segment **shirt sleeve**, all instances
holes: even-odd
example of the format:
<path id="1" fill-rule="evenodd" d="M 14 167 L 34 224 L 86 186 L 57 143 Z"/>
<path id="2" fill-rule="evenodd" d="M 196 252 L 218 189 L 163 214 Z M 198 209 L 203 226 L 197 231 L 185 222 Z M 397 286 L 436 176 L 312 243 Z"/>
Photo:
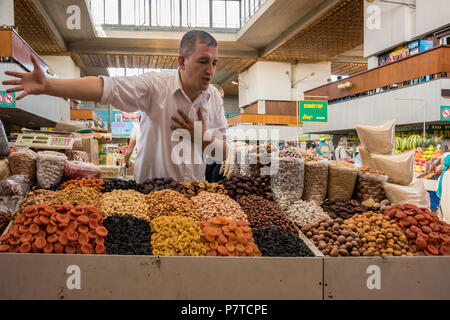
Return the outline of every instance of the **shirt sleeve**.
<path id="1" fill-rule="evenodd" d="M 110 104 L 117 108 L 126 112 L 135 112 L 139 110 L 146 111 L 150 106 L 151 97 L 154 92 L 155 87 L 152 82 L 153 78 L 152 73 L 147 73 L 139 76 L 127 77 L 110 77 L 100 76 L 103 80 L 103 90 L 100 102 L 102 104 Z"/>

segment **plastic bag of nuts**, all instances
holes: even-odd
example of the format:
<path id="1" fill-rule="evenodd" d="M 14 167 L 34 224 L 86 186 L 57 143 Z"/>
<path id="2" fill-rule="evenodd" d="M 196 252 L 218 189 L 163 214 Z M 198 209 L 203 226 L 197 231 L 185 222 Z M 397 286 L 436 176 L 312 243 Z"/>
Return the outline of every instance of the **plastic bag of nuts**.
<path id="1" fill-rule="evenodd" d="M 272 168 L 274 172 L 271 176 L 271 186 L 275 201 L 284 211 L 302 198 L 304 183 L 304 162 L 302 158 L 283 157 L 279 158 L 272 158 Z"/>
<path id="2" fill-rule="evenodd" d="M 325 200 L 327 192 L 328 178 L 328 160 L 324 159 L 325 160 L 313 161 L 305 161 L 305 177 L 303 194 L 302 198 L 306 201 L 316 201 L 319 205 Z"/>
<path id="3" fill-rule="evenodd" d="M 36 165 L 37 171 L 36 173 L 38 182 L 41 188 L 47 188 L 45 189 L 55 186 L 61 182 L 64 173 L 64 169 L 67 161 L 67 157 L 64 154 L 52 151 L 42 151 L 37 153 Z"/>
<path id="4" fill-rule="evenodd" d="M 368 172 L 359 170 L 358 172 L 358 176 L 355 190 L 356 194 L 356 199 L 360 201 L 364 201 L 369 199 L 373 199 L 375 203 L 380 203 L 385 197 L 384 189 L 383 184 L 388 180 L 388 176 Z"/>
<path id="5" fill-rule="evenodd" d="M 353 194 L 358 173 L 358 170 L 352 165 L 344 162 L 330 161 L 329 164 L 328 177 L 328 181 L 327 196 L 329 200 L 341 200 L 346 201 L 350 200 Z"/>
<path id="6" fill-rule="evenodd" d="M 30 188 L 31 184 L 28 176 L 18 175 L 13 175 L 1 181 L 0 182 L 0 195 L 12 196 L 16 195 L 18 196 L 22 196 L 26 195 Z"/>
<path id="7" fill-rule="evenodd" d="M 22 175 L 27 177 L 31 182 L 35 182 L 36 172 L 36 153 L 31 150 L 25 149 L 24 150 L 20 150 L 13 152 L 8 156 L 8 160 L 10 165 L 11 171 L 13 175 Z"/>
<path id="8" fill-rule="evenodd" d="M 11 172 L 8 160 L 4 159 L 6 160 L 0 160 L 0 181 L 10 176 L 11 176 Z"/>

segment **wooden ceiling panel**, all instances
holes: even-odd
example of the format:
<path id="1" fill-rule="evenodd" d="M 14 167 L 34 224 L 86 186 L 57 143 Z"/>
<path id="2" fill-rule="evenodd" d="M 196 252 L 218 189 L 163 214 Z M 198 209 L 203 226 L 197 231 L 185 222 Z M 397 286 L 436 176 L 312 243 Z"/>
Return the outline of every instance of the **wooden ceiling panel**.
<path id="1" fill-rule="evenodd" d="M 312 62 L 329 61 L 335 56 L 347 51 L 363 43 L 364 31 L 364 5 L 362 0 L 345 0 L 340 4 L 310 26 L 264 57 L 268 59 L 287 60 L 295 60 L 301 62 Z"/>
<path id="2" fill-rule="evenodd" d="M 56 55 L 65 53 L 65 48 L 58 44 L 57 38 L 52 30 L 39 13 L 32 1 L 22 0 L 14 0 L 14 15 L 15 23 L 18 27 L 18 33 L 39 55 Z"/>

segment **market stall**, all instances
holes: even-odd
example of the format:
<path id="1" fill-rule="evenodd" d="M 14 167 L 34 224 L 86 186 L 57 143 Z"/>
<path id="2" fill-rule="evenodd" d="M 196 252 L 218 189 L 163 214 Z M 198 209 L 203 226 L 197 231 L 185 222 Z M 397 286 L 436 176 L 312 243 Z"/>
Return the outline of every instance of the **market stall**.
<path id="1" fill-rule="evenodd" d="M 329 161 L 294 147 L 279 150 L 270 145 L 257 145 L 234 144 L 222 169 L 225 179 L 216 184 L 203 181 L 178 181 L 168 178 L 154 178 L 139 184 L 129 179 L 101 178 L 101 167 L 88 162 L 69 160 L 63 151 L 24 148 L 13 151 L 2 162 L 0 192 L 4 198 L 19 200 L 4 218 L 7 226 L 0 238 L 0 268 L 10 276 L 1 278 L 2 298 L 15 299 L 34 298 L 57 299 L 210 299 L 352 299 L 361 297 L 387 299 L 393 297 L 438 299 L 450 297 L 450 282 L 438 275 L 450 267 L 450 225 L 431 212 L 429 199 L 422 180 L 413 176 L 414 151 L 394 155 L 393 125 L 388 123 L 377 127 L 357 127 L 363 146 L 362 162 L 364 166 L 358 169 L 348 162 Z M 408 273 L 404 273 L 404 264 L 409 266 Z M 372 141 L 374 136 L 383 142 Z M 412 282 L 417 290 L 411 291 Z"/>

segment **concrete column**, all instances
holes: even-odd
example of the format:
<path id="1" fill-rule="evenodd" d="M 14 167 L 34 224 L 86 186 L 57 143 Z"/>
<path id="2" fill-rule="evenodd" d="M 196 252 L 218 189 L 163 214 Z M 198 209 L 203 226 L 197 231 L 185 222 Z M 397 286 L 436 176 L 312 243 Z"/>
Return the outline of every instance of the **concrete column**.
<path id="1" fill-rule="evenodd" d="M 378 67 L 378 57 L 376 56 L 372 56 L 368 58 L 368 68 L 369 70 L 372 69 L 376 67 Z"/>
<path id="2" fill-rule="evenodd" d="M 14 25 L 14 0 L 1 0 L 0 3 L 0 25 Z"/>
<path id="3" fill-rule="evenodd" d="M 80 69 L 74 62 L 70 56 L 41 56 L 44 61 L 48 64 L 50 68 L 62 78 L 80 78 Z"/>

